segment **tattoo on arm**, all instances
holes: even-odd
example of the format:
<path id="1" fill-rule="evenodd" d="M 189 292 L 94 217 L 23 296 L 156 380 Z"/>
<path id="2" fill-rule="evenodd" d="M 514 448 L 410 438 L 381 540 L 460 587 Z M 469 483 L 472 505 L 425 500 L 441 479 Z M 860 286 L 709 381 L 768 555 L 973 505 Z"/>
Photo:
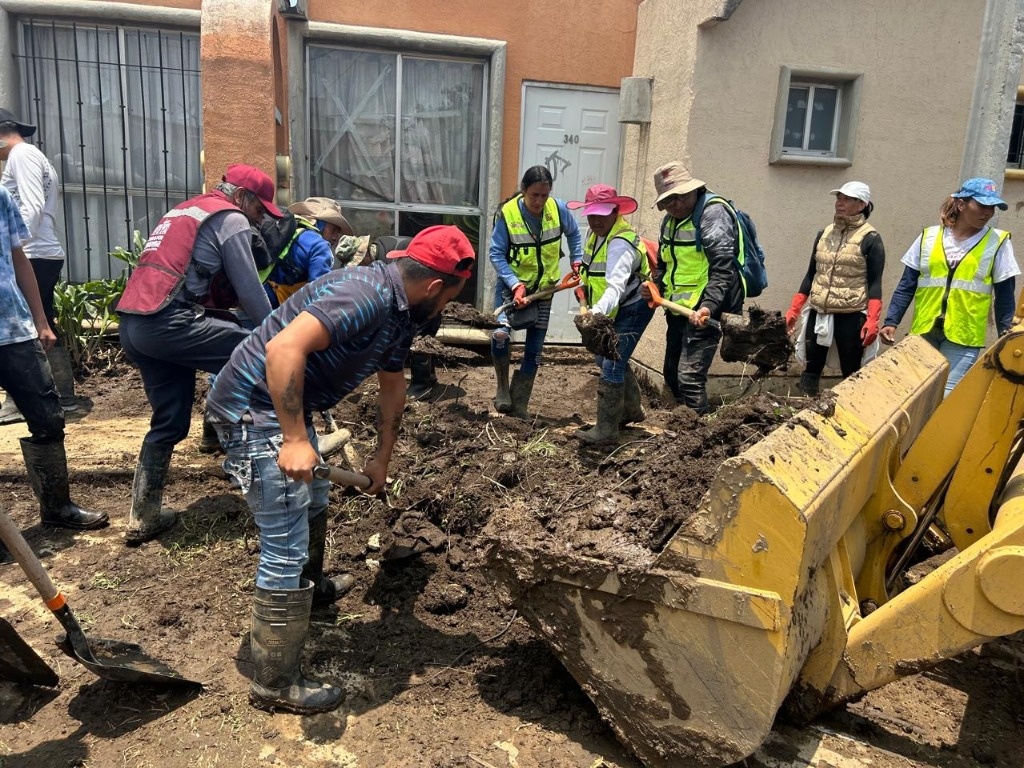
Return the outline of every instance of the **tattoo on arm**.
<path id="1" fill-rule="evenodd" d="M 301 418 L 303 414 L 302 389 L 301 382 L 297 381 L 293 374 L 289 379 L 282 393 L 281 402 L 286 415 Z"/>
<path id="2" fill-rule="evenodd" d="M 392 437 L 392 442 L 396 441 L 400 430 L 402 419 L 402 415 L 401 411 L 394 415 L 389 424 L 385 424 L 384 416 L 379 404 L 376 409 L 375 424 L 377 431 L 377 442 L 378 446 L 382 445 L 386 429 Z"/>

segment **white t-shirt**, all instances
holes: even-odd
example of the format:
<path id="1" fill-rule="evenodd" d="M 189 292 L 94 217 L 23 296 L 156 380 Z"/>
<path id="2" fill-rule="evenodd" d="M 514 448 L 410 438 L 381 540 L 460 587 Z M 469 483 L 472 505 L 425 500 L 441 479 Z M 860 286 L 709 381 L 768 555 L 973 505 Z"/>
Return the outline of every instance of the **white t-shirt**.
<path id="1" fill-rule="evenodd" d="M 0 178 L 0 184 L 10 193 L 18 207 L 23 220 L 31 236 L 21 244 L 28 259 L 64 259 L 65 255 L 56 233 L 56 219 L 59 189 L 59 182 L 55 169 L 43 153 L 35 146 L 26 142 L 15 144 L 11 150 Z"/>
<path id="2" fill-rule="evenodd" d="M 949 267 L 954 268 L 964 257 L 987 233 L 990 228 L 986 227 L 974 235 L 963 240 L 957 240 L 949 228 L 943 229 L 943 247 Z M 996 254 L 993 269 L 992 282 L 1000 282 L 1019 275 L 1021 271 L 1015 259 L 1011 240 L 1007 239 Z M 900 260 L 903 264 L 922 272 L 921 236 L 918 237 Z"/>

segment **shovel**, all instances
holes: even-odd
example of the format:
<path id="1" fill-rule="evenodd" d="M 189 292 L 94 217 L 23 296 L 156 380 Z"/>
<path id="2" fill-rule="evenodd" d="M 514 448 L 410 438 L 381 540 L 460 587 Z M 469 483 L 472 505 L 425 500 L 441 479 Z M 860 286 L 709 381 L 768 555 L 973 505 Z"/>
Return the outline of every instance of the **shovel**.
<path id="1" fill-rule="evenodd" d="M 565 275 L 557 284 L 547 287 L 525 297 L 525 302 L 528 304 L 536 300 L 540 300 L 548 298 L 561 291 L 577 287 L 580 283 L 580 278 L 571 272 Z M 510 301 L 496 308 L 493 316 L 497 316 L 516 305 L 514 301 Z"/>
<path id="2" fill-rule="evenodd" d="M 372 482 L 369 477 L 362 474 L 349 471 L 335 466 L 331 466 L 324 464 L 320 464 L 313 469 L 313 476 L 319 479 L 326 479 L 335 484 L 355 487 L 361 490 L 365 490 L 371 486 Z"/>
<path id="3" fill-rule="evenodd" d="M 662 306 L 676 314 L 689 318 L 697 314 L 694 310 L 662 297 L 659 290 L 653 281 L 646 281 L 645 284 L 649 289 L 651 297 L 647 305 L 652 308 Z M 722 328 L 722 323 L 716 319 L 708 317 L 703 323 L 720 331 Z"/>
<path id="4" fill-rule="evenodd" d="M 186 679 L 160 662 L 147 656 L 138 645 L 105 639 L 88 640 L 65 598 L 56 588 L 39 560 L 27 543 L 19 530 L 4 511 L 0 509 L 0 539 L 4 542 L 48 607 L 64 628 L 67 635 L 57 642 L 62 651 L 101 678 L 123 682 L 186 686 L 202 686 L 199 682 Z"/>
<path id="5" fill-rule="evenodd" d="M 52 687 L 58 686 L 59 678 L 53 670 L 20 636 L 11 624 L 0 617 L 0 680 Z"/>

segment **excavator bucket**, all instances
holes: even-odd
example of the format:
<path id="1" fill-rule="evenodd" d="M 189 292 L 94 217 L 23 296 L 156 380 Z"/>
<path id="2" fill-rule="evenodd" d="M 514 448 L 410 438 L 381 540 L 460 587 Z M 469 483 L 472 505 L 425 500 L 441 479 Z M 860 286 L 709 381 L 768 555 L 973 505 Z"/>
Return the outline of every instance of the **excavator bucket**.
<path id="1" fill-rule="evenodd" d="M 927 342 L 912 336 L 836 387 L 834 413 L 804 411 L 740 455 L 723 463 L 699 508 L 690 515 L 649 568 L 636 571 L 596 559 L 531 550 L 507 537 L 493 538 L 489 564 L 535 630 L 548 643 L 626 745 L 649 766 L 725 766 L 749 756 L 763 742 L 790 691 L 827 683 L 841 659 L 849 627 L 859 620 L 862 595 L 852 578 L 887 534 L 875 521 L 894 511 L 893 536 L 908 536 L 918 518 L 893 492 L 890 481 L 903 445 L 912 442 L 942 399 L 947 363 Z"/>

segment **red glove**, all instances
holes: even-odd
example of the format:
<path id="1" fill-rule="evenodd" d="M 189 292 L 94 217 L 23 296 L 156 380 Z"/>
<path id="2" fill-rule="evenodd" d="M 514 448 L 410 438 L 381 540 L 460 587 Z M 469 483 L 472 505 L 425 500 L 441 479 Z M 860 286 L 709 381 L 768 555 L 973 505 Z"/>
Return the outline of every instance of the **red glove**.
<path id="1" fill-rule="evenodd" d="M 571 267 L 572 273 L 577 279 L 580 275 L 580 270 L 582 265 L 582 261 L 575 261 L 571 263 Z"/>
<path id="2" fill-rule="evenodd" d="M 808 298 L 807 294 L 798 293 L 794 295 L 790 308 L 786 311 L 785 318 L 787 333 L 793 333 L 802 310 Z"/>
<path id="3" fill-rule="evenodd" d="M 518 283 L 512 291 L 512 296 L 515 307 L 520 308 L 524 306 L 528 303 L 526 300 L 526 288 L 524 284 Z"/>
<path id="4" fill-rule="evenodd" d="M 878 299 L 869 299 L 867 305 L 866 320 L 861 330 L 862 347 L 868 347 L 878 338 L 879 326 L 882 308 L 882 302 Z"/>
<path id="5" fill-rule="evenodd" d="M 578 303 L 582 306 L 585 302 L 586 296 L 583 286 L 579 286 L 573 290 Z"/>

